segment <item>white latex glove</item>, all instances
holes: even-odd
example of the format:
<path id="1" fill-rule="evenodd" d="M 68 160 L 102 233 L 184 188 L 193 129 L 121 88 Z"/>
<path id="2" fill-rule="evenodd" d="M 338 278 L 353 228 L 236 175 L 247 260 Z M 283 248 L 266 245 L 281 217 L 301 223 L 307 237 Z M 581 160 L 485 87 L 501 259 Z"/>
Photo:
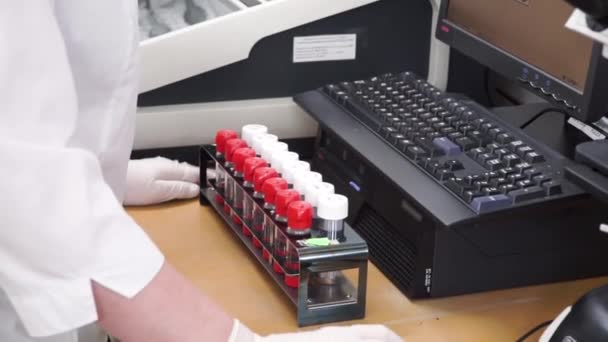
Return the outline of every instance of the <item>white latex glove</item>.
<path id="1" fill-rule="evenodd" d="M 128 166 L 125 197 L 123 205 L 148 205 L 161 203 L 176 199 L 184 199 L 193 198 L 199 195 L 200 189 L 198 184 L 200 180 L 199 173 L 199 168 L 186 163 L 180 163 L 176 161 L 161 157 L 152 158 L 137 160 L 130 160 Z"/>
<path id="2" fill-rule="evenodd" d="M 232 332 L 229 338 L 228 342 L 283 342 L 287 341 L 292 342 L 403 342 L 403 340 L 392 331 L 386 327 L 381 325 L 356 325 L 348 327 L 326 327 L 314 331 L 306 332 L 283 334 L 271 335 L 264 337 L 255 334 L 237 320 L 235 321 Z"/>

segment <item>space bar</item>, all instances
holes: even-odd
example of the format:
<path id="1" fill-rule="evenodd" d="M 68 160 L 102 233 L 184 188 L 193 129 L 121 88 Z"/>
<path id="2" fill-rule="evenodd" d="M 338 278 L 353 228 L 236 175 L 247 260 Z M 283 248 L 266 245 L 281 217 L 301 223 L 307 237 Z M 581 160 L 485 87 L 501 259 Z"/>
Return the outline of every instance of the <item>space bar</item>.
<path id="1" fill-rule="evenodd" d="M 378 131 L 382 125 L 381 121 L 362 106 L 358 104 L 355 100 L 349 99 L 345 104 L 346 109 L 354 116 L 362 121 L 366 125 L 374 131 Z"/>

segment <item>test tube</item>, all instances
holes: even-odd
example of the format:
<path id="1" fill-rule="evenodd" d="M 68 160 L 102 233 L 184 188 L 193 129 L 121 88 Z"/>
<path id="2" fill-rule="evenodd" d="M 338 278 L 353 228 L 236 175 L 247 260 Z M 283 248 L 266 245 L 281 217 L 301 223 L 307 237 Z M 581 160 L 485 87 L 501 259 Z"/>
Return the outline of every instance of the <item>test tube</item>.
<path id="1" fill-rule="evenodd" d="M 311 232 L 313 212 L 313 208 L 311 204 L 305 201 L 292 201 L 288 207 L 288 217 L 286 233 L 293 239 L 303 239 L 309 237 Z M 284 280 L 287 286 L 295 288 L 299 287 L 299 276 L 300 268 L 299 257 L 296 244 L 288 243 L 286 245 L 286 249 L 287 258 L 285 262 L 285 273 Z"/>
<path id="2" fill-rule="evenodd" d="M 275 200 L 276 204 L 275 215 L 275 221 L 282 223 L 287 223 L 288 215 L 287 217 L 288 211 L 288 207 L 291 202 L 298 201 L 300 200 L 301 196 L 299 192 L 293 189 L 286 189 L 278 192 Z"/>
<path id="3" fill-rule="evenodd" d="M 239 225 L 242 223 L 240 218 L 244 216 L 244 194 L 243 189 L 240 185 L 244 179 L 244 163 L 247 158 L 255 158 L 255 151 L 250 148 L 246 147 L 244 148 L 240 148 L 234 151 L 232 159 L 234 164 L 234 178 L 235 182 L 233 186 L 234 193 L 233 194 L 233 213 L 232 217 L 235 224 Z M 252 235 L 247 228 L 243 226 L 243 233 L 248 236 Z"/>
<path id="4" fill-rule="evenodd" d="M 290 188 L 294 188 L 294 183 L 297 173 L 310 171 L 310 163 L 303 161 L 286 161 L 282 166 L 282 177 L 286 179 Z"/>
<path id="5" fill-rule="evenodd" d="M 275 135 L 269 134 L 257 134 L 252 137 L 253 144 L 253 148 L 256 152 L 257 157 L 261 157 L 262 153 L 262 145 L 268 142 L 277 142 L 279 138 Z"/>
<path id="6" fill-rule="evenodd" d="M 234 166 L 233 157 L 234 153 L 237 149 L 247 147 L 246 141 L 237 138 L 226 141 L 225 146 L 225 161 L 226 181 L 224 193 L 225 202 L 224 206 L 224 210 L 227 214 L 231 211 L 229 206 L 234 205 L 233 197 L 234 191 L 234 178 L 232 177 L 234 173 Z"/>
<path id="7" fill-rule="evenodd" d="M 262 144 L 262 146 L 261 157 L 266 160 L 270 163 L 273 154 L 280 151 L 288 151 L 288 146 L 286 143 L 275 141 L 270 141 Z"/>
<path id="8" fill-rule="evenodd" d="M 307 171 L 309 172 L 298 172 L 295 176 L 294 185 L 294 189 L 298 191 L 302 194 L 304 200 L 306 188 L 309 184 L 322 182 L 322 175 L 317 172 Z"/>
<path id="9" fill-rule="evenodd" d="M 257 168 L 264 167 L 268 166 L 267 162 L 261 158 L 257 157 L 247 158 L 244 163 L 244 178 L 243 185 L 245 189 L 253 191 L 254 187 L 254 172 Z M 253 220 L 253 198 L 247 194 L 244 194 L 243 201 L 243 217 L 247 225 L 251 227 Z"/>
<path id="10" fill-rule="evenodd" d="M 241 130 L 241 136 L 244 141 L 246 141 L 249 146 L 253 146 L 253 137 L 257 135 L 266 134 L 268 133 L 268 129 L 266 126 L 258 124 L 249 124 L 244 126 L 243 126 Z"/>
<path id="11" fill-rule="evenodd" d="M 278 173 L 275 169 L 268 167 L 260 167 L 255 169 L 253 177 L 254 183 L 254 190 L 253 197 L 256 199 L 264 199 L 264 195 L 262 187 L 265 181 L 271 178 L 278 177 Z M 259 248 L 263 247 L 260 241 L 263 237 L 264 231 L 264 217 L 265 215 L 262 208 L 258 205 L 254 205 L 253 214 L 252 224 L 253 232 L 256 237 L 253 242 L 255 247 Z"/>
<path id="12" fill-rule="evenodd" d="M 266 214 L 263 219 L 263 233 L 262 240 L 268 250 L 273 250 L 276 243 L 275 234 L 275 223 L 273 219 L 276 207 L 276 195 L 279 191 L 287 189 L 287 183 L 284 179 L 277 177 L 266 180 L 263 185 L 264 201 L 264 209 L 266 210 Z"/>
<path id="13" fill-rule="evenodd" d="M 317 214 L 319 221 L 319 229 L 325 232 L 330 241 L 336 241 L 341 239 L 344 233 L 344 221 L 348 216 L 348 198 L 342 195 L 332 194 L 319 196 L 318 201 Z M 330 285 L 336 284 L 336 280 L 339 272 L 335 271 L 329 272 L 322 272 L 318 274 L 318 279 L 321 284 Z"/>
<path id="14" fill-rule="evenodd" d="M 299 156 L 296 152 L 284 151 L 280 150 L 273 153 L 271 157 L 270 165 L 278 171 L 280 175 L 283 175 L 283 166 L 288 162 L 295 161 L 299 161 Z"/>
<path id="15" fill-rule="evenodd" d="M 333 184 L 325 182 L 318 183 L 317 181 L 313 183 L 309 183 L 306 187 L 304 198 L 310 203 L 313 208 L 313 228 L 318 228 L 318 217 L 317 213 L 318 205 L 318 197 L 325 195 L 332 194 L 335 192 L 335 188 Z"/>
<path id="16" fill-rule="evenodd" d="M 222 195 L 224 194 L 225 184 L 226 177 L 224 168 L 222 164 L 224 162 L 225 142 L 228 140 L 238 138 L 238 133 L 232 130 L 225 129 L 223 130 L 219 130 L 216 134 L 215 140 L 216 150 L 215 156 L 217 161 L 215 166 L 216 176 L 215 180 L 216 190 Z M 216 201 L 221 204 L 223 204 L 223 198 L 220 196 L 216 196 Z"/>

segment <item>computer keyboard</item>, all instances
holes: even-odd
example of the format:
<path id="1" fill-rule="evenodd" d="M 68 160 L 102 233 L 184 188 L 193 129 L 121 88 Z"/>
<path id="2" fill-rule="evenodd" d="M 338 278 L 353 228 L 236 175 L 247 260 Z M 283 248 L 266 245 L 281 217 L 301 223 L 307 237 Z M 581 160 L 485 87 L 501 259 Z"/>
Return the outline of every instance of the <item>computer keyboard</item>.
<path id="1" fill-rule="evenodd" d="M 462 101 L 442 92 L 424 80 L 409 72 L 397 74 L 387 74 L 369 79 L 328 85 L 322 90 L 347 112 L 376 134 L 387 144 L 441 185 L 476 213 L 480 214 L 564 195 L 568 188 L 563 186 L 563 158 L 527 137 L 521 130 L 511 127 L 484 108 L 469 101 Z"/>

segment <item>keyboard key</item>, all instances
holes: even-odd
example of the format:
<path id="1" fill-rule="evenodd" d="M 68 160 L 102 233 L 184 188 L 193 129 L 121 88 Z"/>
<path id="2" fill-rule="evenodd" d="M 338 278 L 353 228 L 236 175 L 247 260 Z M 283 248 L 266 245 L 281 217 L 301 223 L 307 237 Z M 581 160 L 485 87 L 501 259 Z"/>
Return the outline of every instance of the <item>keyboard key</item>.
<path id="1" fill-rule="evenodd" d="M 486 150 L 487 149 L 489 153 L 494 153 L 498 150 L 501 149 L 501 145 L 495 143 L 491 143 L 486 146 Z"/>
<path id="2" fill-rule="evenodd" d="M 514 168 L 510 167 L 509 167 L 499 170 L 498 172 L 500 176 L 505 178 L 511 174 L 513 174 L 517 172 Z"/>
<path id="3" fill-rule="evenodd" d="M 466 125 L 462 125 L 459 127 L 459 131 L 466 135 L 471 131 L 475 130 L 475 127 L 469 124 L 464 124 Z"/>
<path id="4" fill-rule="evenodd" d="M 512 154 L 510 150 L 509 150 L 505 148 L 498 148 L 500 149 L 496 149 L 492 152 L 494 153 L 499 157 L 497 158 L 503 159 L 507 155 Z M 518 156 L 513 154 L 516 158 Z"/>
<path id="5" fill-rule="evenodd" d="M 459 133 L 453 127 L 449 126 L 444 128 L 443 128 L 438 131 L 444 135 L 448 135 L 452 133 Z"/>
<path id="6" fill-rule="evenodd" d="M 481 192 L 481 188 L 482 189 L 486 187 L 490 187 L 491 186 L 489 182 L 485 181 L 477 181 L 473 183 L 473 188 L 474 186 L 475 191 Z"/>
<path id="7" fill-rule="evenodd" d="M 540 163 L 545 161 L 545 159 L 543 156 L 536 152 L 529 152 L 524 156 L 524 160 L 525 160 L 529 163 Z"/>
<path id="8" fill-rule="evenodd" d="M 396 144 L 397 148 L 402 151 L 405 152 L 407 148 L 414 145 L 413 141 L 410 140 L 406 138 L 402 139 L 400 139 Z"/>
<path id="9" fill-rule="evenodd" d="M 431 140 L 423 136 L 414 139 L 414 142 L 419 146 L 425 150 L 430 156 L 435 157 L 443 155 L 443 151 L 438 148 Z"/>
<path id="10" fill-rule="evenodd" d="M 531 180 L 525 179 L 524 180 L 518 181 L 515 185 L 520 188 L 526 188 L 530 187 L 535 186 L 535 182 L 534 184 Z"/>
<path id="11" fill-rule="evenodd" d="M 488 131 L 488 134 L 492 139 L 497 140 L 497 136 L 498 136 L 503 133 L 505 133 L 505 131 L 501 128 L 493 128 Z"/>
<path id="12" fill-rule="evenodd" d="M 461 119 L 468 122 L 471 122 L 478 118 L 478 117 L 474 112 L 470 111 L 467 111 L 461 115 Z"/>
<path id="13" fill-rule="evenodd" d="M 536 184 L 540 186 L 544 185 L 543 184 L 552 180 L 551 178 L 545 175 L 541 174 L 532 178 L 532 181 Z"/>
<path id="14" fill-rule="evenodd" d="M 499 191 L 503 194 L 508 194 L 512 191 L 514 191 L 520 189 L 516 186 L 512 184 L 505 184 L 498 187 Z"/>
<path id="15" fill-rule="evenodd" d="M 428 162 L 425 167 L 425 170 L 434 175 L 436 171 L 437 171 L 443 168 L 443 167 L 441 163 L 437 161 L 430 161 L 432 162 Z"/>
<path id="16" fill-rule="evenodd" d="M 524 175 L 525 175 L 527 179 L 533 180 L 533 178 L 539 175 L 541 175 L 541 172 L 534 168 L 530 169 L 529 169 L 525 171 L 524 170 Z"/>
<path id="17" fill-rule="evenodd" d="M 477 147 L 479 147 L 479 145 L 477 144 L 471 139 L 467 137 L 463 137 L 455 140 L 455 143 L 460 146 L 465 151 Z"/>
<path id="18" fill-rule="evenodd" d="M 535 199 L 543 198 L 546 192 L 545 189 L 541 188 L 537 186 L 534 186 L 523 189 L 516 190 L 509 193 L 509 196 L 513 199 L 513 203 L 519 203 Z"/>
<path id="19" fill-rule="evenodd" d="M 483 197 L 483 194 L 480 192 L 475 191 L 471 190 L 465 190 L 462 196 L 463 200 L 467 202 L 467 203 L 471 203 L 474 199 L 479 197 Z"/>
<path id="20" fill-rule="evenodd" d="M 485 162 L 485 168 L 491 171 L 496 171 L 504 167 L 504 166 L 503 162 L 498 159 L 490 159 Z"/>
<path id="21" fill-rule="evenodd" d="M 391 126 L 385 126 L 381 128 L 381 134 L 384 138 L 388 139 L 391 135 L 391 134 L 398 133 L 397 129 Z"/>
<path id="22" fill-rule="evenodd" d="M 472 200 L 471 205 L 474 210 L 479 214 L 485 213 L 486 212 L 503 208 L 510 206 L 512 201 L 510 197 L 506 195 L 502 194 L 495 194 L 497 195 L 477 197 Z"/>
<path id="23" fill-rule="evenodd" d="M 435 139 L 444 137 L 444 135 L 438 132 L 427 133 L 426 137 L 432 141 Z"/>
<path id="24" fill-rule="evenodd" d="M 546 195 L 549 196 L 558 195 L 562 193 L 562 188 L 560 183 L 556 181 L 549 181 L 543 183 L 542 186 L 545 190 L 546 191 Z"/>
<path id="25" fill-rule="evenodd" d="M 411 146 L 406 149 L 406 156 L 413 160 L 417 160 L 428 156 L 428 153 L 421 148 L 422 147 L 415 146 Z"/>
<path id="26" fill-rule="evenodd" d="M 517 152 L 517 149 L 522 146 L 525 146 L 524 142 L 520 140 L 515 140 L 517 141 L 513 141 L 508 144 L 510 150 L 514 152 Z"/>
<path id="27" fill-rule="evenodd" d="M 449 139 L 453 141 L 457 141 L 456 140 L 461 138 L 465 136 L 462 133 L 458 132 L 455 132 L 447 134 Z"/>
<path id="28" fill-rule="evenodd" d="M 443 137 L 444 138 L 437 138 L 433 140 L 433 144 L 438 148 L 443 151 L 444 155 L 452 156 L 457 155 L 461 153 L 461 150 L 459 146 L 455 144 L 447 138 Z"/>
<path id="29" fill-rule="evenodd" d="M 510 183 L 516 185 L 520 181 L 525 180 L 526 177 L 524 175 L 520 174 L 512 174 L 506 177 L 506 178 L 509 182 Z"/>
<path id="30" fill-rule="evenodd" d="M 460 161 L 456 160 L 447 160 L 443 165 L 443 167 L 449 170 L 454 171 L 458 171 L 464 169 L 464 167 Z"/>
<path id="31" fill-rule="evenodd" d="M 473 159 L 477 160 L 478 155 L 485 153 L 486 153 L 486 149 L 482 148 L 484 147 L 479 147 L 469 150 L 467 153 L 467 155 Z"/>
<path id="32" fill-rule="evenodd" d="M 484 187 L 486 188 L 482 188 L 481 191 L 485 196 L 490 196 L 500 194 L 499 190 L 497 188 L 493 187 Z"/>
<path id="33" fill-rule="evenodd" d="M 500 178 L 499 174 L 496 172 L 486 172 L 482 174 L 482 178 L 487 181 L 491 181 L 493 179 Z"/>
<path id="34" fill-rule="evenodd" d="M 506 133 L 501 133 L 503 134 L 498 134 L 495 139 L 496 139 L 497 142 L 503 144 L 507 144 L 512 141 L 515 140 L 512 136 Z"/>
<path id="35" fill-rule="evenodd" d="M 406 139 L 405 135 L 404 135 L 401 133 L 394 133 L 389 137 L 389 141 L 394 145 L 397 145 L 398 142 L 403 139 Z"/>
<path id="36" fill-rule="evenodd" d="M 515 164 L 515 169 L 520 173 L 522 174 L 527 170 L 532 168 L 532 165 L 528 163 L 524 162 L 516 165 Z"/>
<path id="37" fill-rule="evenodd" d="M 465 183 L 472 186 L 474 183 L 474 182 L 483 180 L 483 178 L 479 175 L 469 175 L 465 177 L 464 178 Z"/>
<path id="38" fill-rule="evenodd" d="M 488 153 L 482 153 L 477 156 L 476 160 L 479 164 L 484 165 L 485 165 L 486 161 L 490 160 L 495 158 L 494 154 Z"/>
<path id="39" fill-rule="evenodd" d="M 526 145 L 521 145 L 523 146 L 518 147 L 515 152 L 521 157 L 524 157 L 525 155 L 534 151 L 531 147 Z"/>
<path id="40" fill-rule="evenodd" d="M 508 185 L 510 181 L 505 178 L 501 177 L 499 178 L 498 178 L 490 180 L 490 184 L 494 187 L 499 188 L 504 185 Z"/>
<path id="41" fill-rule="evenodd" d="M 469 184 L 466 183 L 463 179 L 459 178 L 451 178 L 453 179 L 448 179 L 446 183 L 445 182 L 445 186 L 460 197 L 462 197 L 465 191 L 469 191 L 473 190 L 473 187 Z"/>
<path id="42" fill-rule="evenodd" d="M 436 171 L 434 175 L 436 179 L 437 179 L 440 181 L 445 181 L 454 177 L 454 173 L 452 171 L 445 169 L 440 169 Z"/>
<path id="43" fill-rule="evenodd" d="M 504 156 L 502 159 L 507 167 L 512 167 L 520 163 L 521 161 L 521 160 L 517 155 L 513 154 L 506 154 L 508 155 L 504 155 Z"/>

